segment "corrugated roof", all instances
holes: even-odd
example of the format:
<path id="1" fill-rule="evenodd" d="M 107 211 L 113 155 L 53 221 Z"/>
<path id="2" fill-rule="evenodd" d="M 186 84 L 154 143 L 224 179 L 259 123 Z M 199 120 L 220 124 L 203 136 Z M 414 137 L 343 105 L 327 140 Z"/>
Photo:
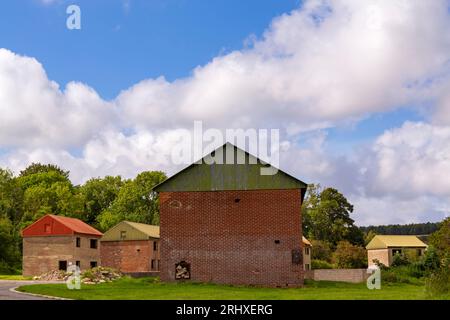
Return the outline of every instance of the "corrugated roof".
<path id="1" fill-rule="evenodd" d="M 72 230 L 76 233 L 83 234 L 96 235 L 100 236 L 104 235 L 102 233 L 79 219 L 61 216 L 53 215 L 48 215 L 50 216 L 56 220 Z"/>
<path id="2" fill-rule="evenodd" d="M 159 226 L 145 224 L 127 221 L 123 221 L 106 231 L 101 240 L 102 241 L 117 241 L 138 240 L 142 240 L 157 239 L 160 237 Z"/>
<path id="3" fill-rule="evenodd" d="M 124 222 L 130 225 L 136 229 L 144 233 L 150 237 L 155 238 L 159 238 L 160 236 L 160 227 L 158 226 L 145 224 L 127 221 Z"/>
<path id="4" fill-rule="evenodd" d="M 250 190 L 279 189 L 302 189 L 302 199 L 306 193 L 307 184 L 292 176 L 268 164 L 247 152 L 237 147 L 230 143 L 226 143 L 212 152 L 172 176 L 154 187 L 153 190 L 157 192 L 196 191 Z M 261 168 L 274 169 L 274 174 L 270 175 L 261 175 Z M 216 159 L 221 159 L 223 163 L 215 163 Z M 243 160 L 243 163 L 239 163 L 238 159 Z M 232 163 L 227 163 L 230 159 Z"/>
<path id="5" fill-rule="evenodd" d="M 405 247 L 420 248 L 424 248 L 428 246 L 423 242 L 416 236 L 410 235 L 376 235 L 369 243 L 366 247 L 367 250 L 374 249 L 383 249 L 393 247 Z"/>
<path id="6" fill-rule="evenodd" d="M 311 242 L 303 236 L 302 237 L 302 241 L 305 245 L 310 246 L 312 246 Z"/>

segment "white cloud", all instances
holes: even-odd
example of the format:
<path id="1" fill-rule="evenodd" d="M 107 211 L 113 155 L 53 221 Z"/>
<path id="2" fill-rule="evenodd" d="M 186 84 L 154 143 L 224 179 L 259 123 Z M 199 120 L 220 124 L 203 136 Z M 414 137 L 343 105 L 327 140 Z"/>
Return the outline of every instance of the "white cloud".
<path id="1" fill-rule="evenodd" d="M 104 101 L 89 85 L 72 82 L 62 89 L 48 78 L 42 65 L 33 58 L 20 56 L 0 48 L 0 152 L 0 164 L 18 171 L 33 161 L 52 162 L 70 170 L 72 179 L 78 183 L 95 176 L 117 173 L 130 178 L 140 171 L 156 169 L 172 173 L 178 168 L 169 161 L 171 148 L 192 126 L 194 120 L 203 120 L 205 127 L 282 128 L 282 139 L 290 141 L 290 150 L 282 155 L 281 168 L 294 173 L 305 181 L 335 186 L 344 191 L 355 202 L 360 222 L 408 221 L 409 217 L 420 219 L 435 217 L 450 207 L 448 198 L 450 183 L 444 178 L 449 169 L 450 142 L 450 97 L 447 92 L 450 87 L 450 43 L 448 1 L 394 0 L 373 1 L 345 0 L 327 1 L 309 0 L 299 9 L 276 18 L 263 36 L 249 47 L 217 57 L 205 65 L 197 67 L 189 77 L 170 82 L 162 78 L 146 79 L 125 90 L 113 101 Z M 422 105 L 431 123 L 409 123 L 385 133 L 364 149 L 339 157 L 328 153 L 324 129 L 357 120 L 375 112 L 389 112 L 400 105 Z M 78 150 L 78 156 L 71 153 L 72 148 Z"/>
<path id="2" fill-rule="evenodd" d="M 0 49 L 0 146 L 12 147 L 17 146 L 81 146 L 94 136 L 100 130 L 111 125 L 114 116 L 113 107 L 110 103 L 103 101 L 92 88 L 80 83 L 72 82 L 68 84 L 64 91 L 60 90 L 58 84 L 49 80 L 41 64 L 33 58 L 20 56 L 4 49 Z"/>

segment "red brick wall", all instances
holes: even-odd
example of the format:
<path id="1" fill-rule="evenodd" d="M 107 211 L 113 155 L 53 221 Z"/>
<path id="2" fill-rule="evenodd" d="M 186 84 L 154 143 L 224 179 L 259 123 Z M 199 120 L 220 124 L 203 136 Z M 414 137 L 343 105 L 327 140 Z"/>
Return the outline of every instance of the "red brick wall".
<path id="1" fill-rule="evenodd" d="M 175 281 L 175 264 L 183 260 L 191 264 L 191 280 L 195 281 L 237 284 L 249 284 L 274 286 L 303 285 L 303 270 L 301 262 L 297 265 L 292 263 L 292 249 L 302 249 L 301 216 L 301 190 L 256 190 L 252 191 L 175 192 L 160 192 L 161 272 L 161 280 L 166 281 Z M 274 242 L 279 239 L 279 244 Z M 234 201 L 240 199 L 239 203 Z"/>
<path id="2" fill-rule="evenodd" d="M 101 241 L 101 260 L 102 266 L 115 268 L 123 272 L 143 272 L 158 271 L 151 269 L 151 260 L 160 260 L 159 249 L 159 242 L 157 251 L 153 251 L 153 240 L 129 240 L 125 241 Z"/>

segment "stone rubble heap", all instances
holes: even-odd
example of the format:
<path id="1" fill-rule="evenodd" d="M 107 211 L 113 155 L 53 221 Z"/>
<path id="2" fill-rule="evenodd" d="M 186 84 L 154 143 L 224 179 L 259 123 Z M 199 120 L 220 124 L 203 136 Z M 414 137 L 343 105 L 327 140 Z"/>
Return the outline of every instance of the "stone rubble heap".
<path id="1" fill-rule="evenodd" d="M 124 276 L 120 271 L 111 268 L 101 267 L 97 267 L 92 269 L 86 270 L 81 273 L 81 282 L 85 284 L 93 284 L 109 282 L 116 280 Z M 33 280 L 48 281 L 65 281 L 73 274 L 64 271 L 58 270 L 54 270 L 41 275 L 33 277 Z"/>
<path id="2" fill-rule="evenodd" d="M 92 269 L 84 271 L 82 274 L 82 283 L 89 284 L 93 284 L 109 282 L 116 280 L 122 277 L 124 275 L 119 271 L 111 268 L 101 267 L 97 267 Z"/>

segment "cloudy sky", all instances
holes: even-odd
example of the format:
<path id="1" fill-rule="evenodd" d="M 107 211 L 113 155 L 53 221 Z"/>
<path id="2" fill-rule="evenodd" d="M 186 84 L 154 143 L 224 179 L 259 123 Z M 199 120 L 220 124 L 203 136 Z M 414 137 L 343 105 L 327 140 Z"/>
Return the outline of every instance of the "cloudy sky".
<path id="1" fill-rule="evenodd" d="M 71 171 L 72 181 L 81 183 L 90 178 L 110 174 L 131 177 L 144 170 L 163 170 L 172 175 L 179 168 L 170 161 L 171 148 L 191 129 L 195 120 L 202 120 L 205 128 L 280 128 L 284 147 L 279 167 L 307 182 L 337 187 L 355 204 L 354 218 L 359 225 L 438 221 L 449 215 L 450 209 L 450 0 L 306 0 L 191 1 L 183 0 L 103 0 L 87 1 L 43 0 L 2 1 L 0 16 L 0 166 L 19 171 L 34 161 L 55 163 Z M 80 5 L 82 16 L 82 30 L 68 30 L 66 8 L 73 3 Z"/>

